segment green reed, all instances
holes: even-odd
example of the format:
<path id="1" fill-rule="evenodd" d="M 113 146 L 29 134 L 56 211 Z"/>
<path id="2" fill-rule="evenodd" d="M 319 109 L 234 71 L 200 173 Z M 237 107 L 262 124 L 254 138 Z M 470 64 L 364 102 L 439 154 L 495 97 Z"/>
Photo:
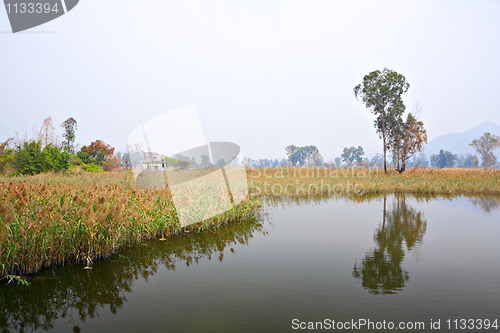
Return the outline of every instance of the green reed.
<path id="1" fill-rule="evenodd" d="M 210 229 L 217 229 L 221 224 L 244 219 L 260 208 L 260 199 L 291 197 L 309 198 L 324 195 L 354 196 L 358 197 L 383 193 L 409 193 L 449 195 L 500 194 L 500 170 L 494 170 L 432 169 L 409 170 L 401 175 L 394 171 L 386 175 L 379 170 L 300 168 L 260 169 L 252 168 L 247 170 L 250 195 L 236 207 L 208 220 L 183 228 L 179 224 L 172 199 L 168 190 L 138 189 L 131 172 L 119 172 L 98 174 L 79 171 L 65 174 L 46 173 L 33 176 L 6 177 L 0 175 L 0 278 L 10 275 L 15 276 L 35 272 L 43 267 L 71 262 L 89 262 L 108 255 L 125 246 L 153 238 L 165 238 L 186 231 L 199 232 Z"/>
<path id="2" fill-rule="evenodd" d="M 83 173 L 78 175 L 44 175 L 25 177 L 0 178 L 0 277 L 33 273 L 44 267 L 71 262 L 89 262 L 108 255 L 125 246 L 153 238 L 165 238 L 187 230 L 199 232 L 217 227 L 221 224 L 241 220 L 249 216 L 259 208 L 260 204 L 256 198 L 248 198 L 232 209 L 205 221 L 182 228 L 179 224 L 172 199 L 167 190 L 142 189 L 137 188 L 130 174 L 122 173 L 100 175 Z"/>

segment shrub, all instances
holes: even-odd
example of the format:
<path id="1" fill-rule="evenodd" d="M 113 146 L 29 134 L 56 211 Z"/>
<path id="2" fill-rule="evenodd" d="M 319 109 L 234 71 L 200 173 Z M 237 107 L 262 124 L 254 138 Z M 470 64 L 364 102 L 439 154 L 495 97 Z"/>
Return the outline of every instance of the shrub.
<path id="1" fill-rule="evenodd" d="M 42 144 L 40 140 L 34 140 L 30 141 L 26 141 L 18 145 L 16 149 L 14 160 L 14 166 L 16 173 L 30 175 L 37 174 L 43 171 L 44 165 L 42 153 Z"/>
<path id="2" fill-rule="evenodd" d="M 8 149 L 7 147 L 9 143 L 12 139 L 9 139 L 0 145 L 0 173 L 2 173 L 4 169 L 9 168 L 14 156 L 14 149 Z"/>
<path id="3" fill-rule="evenodd" d="M 77 154 L 77 156 L 81 161 L 84 164 L 94 164 L 96 163 L 96 159 L 88 154 L 88 153 L 81 151 L 80 150 Z"/>
<path id="4" fill-rule="evenodd" d="M 56 146 L 52 144 L 48 144 L 42 151 L 42 158 L 45 164 L 43 171 L 47 171 L 51 170 L 56 172 L 69 169 L 69 164 L 70 156 L 67 152 Z"/>
<path id="5" fill-rule="evenodd" d="M 88 164 L 90 165 L 86 165 L 86 171 L 91 172 L 97 173 L 101 173 L 105 172 L 100 165 L 92 164 Z"/>
<path id="6" fill-rule="evenodd" d="M 30 141 L 26 141 L 18 145 L 15 150 L 13 161 L 15 172 L 18 174 L 32 175 L 48 171 L 59 171 L 69 169 L 69 161 L 70 155 L 58 147 L 52 144 L 49 144 L 42 149 L 42 145 L 41 140 L 32 140 Z"/>
<path id="7" fill-rule="evenodd" d="M 79 158 L 77 154 L 72 154 L 70 157 L 69 164 L 70 162 L 70 167 L 75 167 L 79 166 L 83 164 L 83 161 Z"/>
<path id="8" fill-rule="evenodd" d="M 189 161 L 179 160 L 173 165 L 177 168 L 183 170 L 187 169 L 191 164 Z"/>

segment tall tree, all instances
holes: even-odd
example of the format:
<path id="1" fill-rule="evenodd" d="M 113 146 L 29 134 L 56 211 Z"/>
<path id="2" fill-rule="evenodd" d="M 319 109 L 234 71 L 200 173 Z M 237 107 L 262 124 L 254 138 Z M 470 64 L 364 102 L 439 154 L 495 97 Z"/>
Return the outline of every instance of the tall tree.
<path id="1" fill-rule="evenodd" d="M 371 72 L 363 78 L 363 82 L 353 88 L 356 99 L 360 98 L 368 109 L 377 117 L 374 123 L 377 132 L 383 141 L 384 165 L 384 170 L 387 174 L 387 164 L 386 159 L 387 152 L 388 117 L 401 116 L 405 112 L 405 107 L 401 95 L 409 89 L 409 84 L 405 81 L 405 77 L 392 70 L 385 68 L 382 72 L 378 70 Z"/>
<path id="2" fill-rule="evenodd" d="M 417 244 L 421 243 L 426 232 L 427 225 L 427 221 L 421 212 L 406 204 L 405 198 L 397 196 L 393 205 L 393 209 L 386 209 L 386 197 L 384 197 L 383 208 L 383 215 L 382 224 L 376 230 L 374 238 L 377 245 L 374 250 L 367 253 L 361 263 L 355 263 L 352 275 L 356 278 L 360 279 L 364 288 L 371 294 L 394 294 L 401 290 L 409 280 L 409 272 L 402 267 L 403 260 L 407 252 L 411 251 Z"/>
<path id="3" fill-rule="evenodd" d="M 480 155 L 483 161 L 482 166 L 486 169 L 496 164 L 497 159 L 493 151 L 494 150 L 500 148 L 500 137 L 493 135 L 489 133 L 485 133 L 481 138 L 473 140 L 473 142 L 469 145 L 475 148 Z"/>
<path id="4" fill-rule="evenodd" d="M 66 147 L 67 151 L 72 154 L 75 153 L 76 148 L 75 145 L 75 137 L 76 139 L 75 133 L 77 129 L 77 122 L 73 117 L 69 118 L 61 124 L 61 126 L 64 130 L 63 137 L 65 139 L 63 142 L 63 146 Z"/>

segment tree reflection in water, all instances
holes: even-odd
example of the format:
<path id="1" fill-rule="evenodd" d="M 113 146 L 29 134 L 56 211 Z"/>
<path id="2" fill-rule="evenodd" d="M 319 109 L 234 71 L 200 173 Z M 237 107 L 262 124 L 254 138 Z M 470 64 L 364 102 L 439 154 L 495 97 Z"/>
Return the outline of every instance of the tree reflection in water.
<path id="1" fill-rule="evenodd" d="M 66 325 L 73 327 L 73 331 L 78 332 L 80 323 L 99 315 L 107 306 L 114 315 L 127 302 L 126 293 L 132 291 L 133 282 L 141 277 L 145 280 L 156 273 L 159 266 L 163 265 L 170 270 L 175 270 L 176 265 L 183 264 L 189 266 L 199 262 L 202 258 L 223 260 L 223 252 L 226 247 L 238 243 L 248 245 L 249 240 L 259 233 L 265 234 L 261 216 L 256 215 L 245 221 L 224 226 L 213 232 L 198 233 L 173 237 L 164 242 L 154 241 L 130 248 L 105 260 L 96 262 L 92 270 L 83 270 L 81 265 L 48 268 L 28 278 L 30 287 L 0 286 L 0 332 L 35 330 L 37 329 L 50 330 L 59 318 L 63 318 Z M 59 321 L 57 325 L 65 325 Z"/>
<path id="2" fill-rule="evenodd" d="M 469 200 L 474 206 L 478 207 L 487 214 L 488 214 L 493 211 L 496 210 L 500 209 L 500 199 L 496 196 L 475 196 L 477 197 L 473 197 L 469 198 Z"/>
<path id="3" fill-rule="evenodd" d="M 222 260 L 233 251 L 223 251 L 234 244 L 248 244 L 256 234 L 268 234 L 263 225 L 262 216 L 256 216 L 246 221 L 227 225 L 215 231 L 173 237 L 164 242 L 154 241 L 130 248 L 105 260 L 95 262 L 93 270 L 84 270 L 82 265 L 48 268 L 28 278 L 31 287 L 0 286 L 0 332 L 36 330 L 37 329 L 50 330 L 55 324 L 62 325 L 61 318 L 77 332 L 79 324 L 106 311 L 109 306 L 110 313 L 117 313 L 127 301 L 127 293 L 132 291 L 134 281 L 140 279 L 148 280 L 161 266 L 173 271 L 180 265 L 192 266 L 203 260 Z M 354 265 L 352 275 L 361 281 L 363 287 L 373 294 L 393 294 L 403 289 L 409 278 L 409 273 L 402 266 L 405 254 L 421 242 L 426 231 L 427 222 L 423 214 L 407 204 L 406 199 L 429 201 L 437 198 L 452 200 L 457 197 L 398 195 L 383 198 L 383 220 L 374 233 L 375 248 L 366 254 L 362 260 Z M 348 203 L 363 203 L 382 199 L 378 193 L 369 195 L 346 197 L 320 197 L 302 198 L 298 197 L 276 198 L 265 198 L 267 207 L 284 209 L 299 205 L 320 205 L 336 199 Z M 487 212 L 497 207 L 498 197 L 470 198 L 473 204 L 477 205 Z M 386 208 L 389 200 L 393 200 L 392 207 Z"/>
<path id="4" fill-rule="evenodd" d="M 402 290 L 409 278 L 409 273 L 401 266 L 405 255 L 404 242 L 406 245 L 406 251 L 410 251 L 415 245 L 421 242 L 426 230 L 427 222 L 422 213 L 418 211 L 406 204 L 405 197 L 403 195 L 394 197 L 393 208 L 387 211 L 387 197 L 384 197 L 383 216 L 382 225 L 377 228 L 374 237 L 376 244 L 376 248 L 372 251 L 367 253 L 360 263 L 355 263 L 352 275 L 361 280 L 362 286 L 372 294 L 394 294 L 398 291 Z"/>

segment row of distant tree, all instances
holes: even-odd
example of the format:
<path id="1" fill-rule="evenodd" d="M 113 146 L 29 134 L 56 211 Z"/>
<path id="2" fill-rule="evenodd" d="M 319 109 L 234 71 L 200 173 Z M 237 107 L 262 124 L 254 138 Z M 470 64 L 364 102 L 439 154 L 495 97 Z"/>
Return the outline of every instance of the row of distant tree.
<path id="1" fill-rule="evenodd" d="M 322 167 L 330 167 L 382 168 L 384 165 L 383 155 L 378 154 L 370 159 L 364 157 L 365 153 L 361 146 L 355 147 L 345 147 L 342 154 L 329 162 L 325 162 L 317 147 L 313 146 L 298 147 L 291 145 L 285 148 L 288 157 L 280 160 L 276 159 L 264 159 L 254 160 L 250 158 L 245 158 L 245 165 L 253 167 L 262 167 L 271 168 L 292 166 L 297 167 L 315 166 Z M 479 159 L 476 155 L 468 154 L 462 155 L 454 154 L 448 151 L 441 150 L 439 154 L 431 154 L 429 159 L 424 152 L 412 155 L 412 158 L 405 161 L 405 168 L 423 168 L 427 167 L 442 168 L 476 168 L 480 166 L 484 168 L 491 168 L 500 167 L 497 160 L 494 150 L 500 148 L 500 137 L 486 133 L 482 137 L 474 140 L 470 145 L 474 147 L 478 153 L 481 159 L 481 165 Z M 388 164 L 398 170 L 397 160 L 392 159 Z"/>
<path id="2" fill-rule="evenodd" d="M 100 140 L 97 140 L 87 145 L 80 147 L 76 143 L 76 132 L 78 128 L 77 121 L 73 118 L 69 118 L 61 124 L 63 131 L 62 137 L 56 136 L 55 129 L 51 116 L 44 120 L 40 129 L 35 131 L 33 137 L 29 138 L 26 132 L 23 137 L 11 138 L 0 144 L 0 172 L 7 170 L 14 174 L 26 174 L 31 175 L 51 171 L 57 172 L 67 170 L 73 167 L 80 166 L 87 171 L 98 172 L 110 171 L 119 167 L 121 162 L 114 153 L 114 148 Z"/>
<path id="3" fill-rule="evenodd" d="M 119 168 L 128 168 L 139 163 L 145 157 L 142 147 L 130 145 L 125 153 L 120 152 L 114 153 L 115 149 L 101 140 L 97 140 L 81 148 L 75 143 L 77 124 L 75 118 L 69 118 L 60 125 L 63 129 L 62 141 L 55 134 L 55 130 L 51 117 L 45 119 L 41 128 L 36 134 L 34 138 L 12 138 L 0 144 L 0 172 L 6 169 L 12 169 L 15 174 L 35 174 L 48 171 L 56 171 L 66 170 L 78 165 L 86 170 L 96 172 L 109 171 Z M 264 159 L 254 160 L 247 157 L 243 162 L 246 166 L 271 168 L 282 167 L 304 167 L 308 166 L 327 167 L 349 167 L 366 168 L 373 167 L 378 168 L 387 167 L 387 161 L 386 156 L 377 154 L 371 159 L 364 157 L 364 151 L 362 147 L 345 147 L 342 154 L 329 162 L 325 162 L 317 147 L 312 145 L 301 147 L 290 145 L 285 148 L 287 157 L 280 160 Z M 393 153 L 388 165 L 401 173 L 407 168 L 433 167 L 438 168 L 477 168 L 480 164 L 479 158 L 470 154 L 458 155 L 448 151 L 441 150 L 439 154 L 432 154 L 428 160 L 420 146 L 424 141 L 421 137 L 416 144 L 417 148 L 411 150 L 411 154 L 401 155 L 398 149 L 389 148 Z M 500 137 L 486 133 L 481 137 L 475 140 L 469 145 L 475 148 L 481 159 L 481 165 L 484 169 L 499 167 L 494 150 L 500 148 Z M 222 160 L 211 164 L 208 155 L 201 156 L 201 160 L 197 162 L 194 158 L 186 157 L 178 154 L 172 157 L 161 156 L 162 161 L 181 169 L 185 169 L 191 166 L 222 166 L 226 163 Z M 415 133 L 408 137 L 409 141 L 405 144 L 411 145 L 412 138 Z M 402 161 L 402 156 L 409 157 Z"/>

